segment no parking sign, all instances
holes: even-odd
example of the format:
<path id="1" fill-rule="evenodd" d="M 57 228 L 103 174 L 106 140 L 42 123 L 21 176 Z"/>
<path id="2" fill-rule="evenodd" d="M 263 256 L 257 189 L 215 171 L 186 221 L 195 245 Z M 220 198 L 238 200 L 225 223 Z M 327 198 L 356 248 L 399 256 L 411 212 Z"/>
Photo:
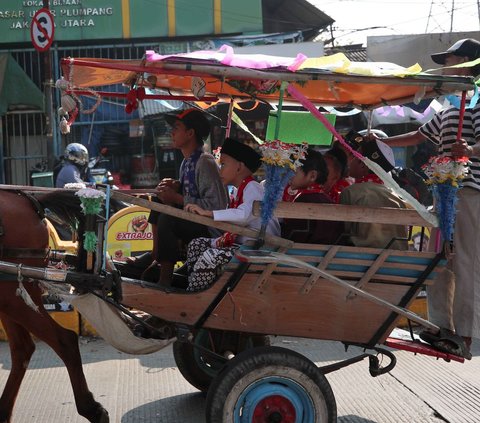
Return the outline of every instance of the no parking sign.
<path id="1" fill-rule="evenodd" d="M 34 16 L 31 23 L 30 28 L 30 33 L 32 42 L 36 50 L 42 52 L 48 50 L 51 45 L 53 41 L 55 28 L 53 16 L 50 11 L 46 8 L 42 8 L 37 11 Z"/>

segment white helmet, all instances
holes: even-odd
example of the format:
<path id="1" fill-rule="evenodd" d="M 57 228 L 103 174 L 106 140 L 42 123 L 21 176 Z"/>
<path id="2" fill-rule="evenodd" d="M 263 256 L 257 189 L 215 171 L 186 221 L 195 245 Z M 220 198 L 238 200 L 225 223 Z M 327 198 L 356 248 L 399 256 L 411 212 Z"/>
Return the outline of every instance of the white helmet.
<path id="1" fill-rule="evenodd" d="M 88 149 L 83 145 L 79 143 L 71 143 L 66 146 L 64 153 L 64 158 L 69 161 L 73 163 L 78 165 L 83 166 L 87 164 L 89 159 Z"/>
<path id="2" fill-rule="evenodd" d="M 388 138 L 388 136 L 384 131 L 377 129 L 370 129 L 370 131 L 367 130 L 369 129 L 364 129 L 357 132 L 363 137 L 369 134 L 370 133 L 376 136 L 381 139 L 386 138 Z"/>

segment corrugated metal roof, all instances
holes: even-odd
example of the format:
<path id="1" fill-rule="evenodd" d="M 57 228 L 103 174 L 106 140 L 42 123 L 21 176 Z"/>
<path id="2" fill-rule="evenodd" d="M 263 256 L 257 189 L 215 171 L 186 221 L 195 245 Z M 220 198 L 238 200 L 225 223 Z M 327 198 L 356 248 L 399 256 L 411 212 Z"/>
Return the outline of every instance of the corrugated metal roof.
<path id="1" fill-rule="evenodd" d="M 188 106 L 183 101 L 169 100 L 150 100 L 146 99 L 148 100 L 143 100 L 141 105 L 138 109 L 140 118 L 146 118 L 144 117 L 155 115 L 167 113 L 174 113 L 184 109 Z M 147 94 L 167 94 L 161 90 L 153 90 L 147 89 Z"/>
<path id="2" fill-rule="evenodd" d="M 262 4 L 263 14 L 263 30 L 265 33 L 286 32 L 296 30 L 300 30 L 304 31 L 304 41 L 309 41 L 315 38 L 325 29 L 334 22 L 334 19 L 327 15 L 317 8 L 305 0 L 263 0 Z"/>
<path id="3" fill-rule="evenodd" d="M 331 55 L 337 53 L 343 53 L 349 60 L 357 62 L 367 62 L 367 51 L 365 47 L 362 47 L 362 44 L 356 44 L 354 45 L 337 46 L 329 48 L 325 48 L 325 55 Z"/>

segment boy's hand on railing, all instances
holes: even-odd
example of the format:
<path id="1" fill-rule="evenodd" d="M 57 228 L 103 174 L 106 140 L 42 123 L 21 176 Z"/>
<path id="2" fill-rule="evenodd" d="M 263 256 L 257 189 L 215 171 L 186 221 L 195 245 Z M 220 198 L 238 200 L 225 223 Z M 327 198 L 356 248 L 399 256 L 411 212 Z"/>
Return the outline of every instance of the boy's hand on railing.
<path id="1" fill-rule="evenodd" d="M 195 204 L 187 204 L 184 208 L 186 211 L 197 214 L 201 216 L 209 217 L 213 217 L 213 212 L 209 210 L 206 210 L 199 206 Z"/>

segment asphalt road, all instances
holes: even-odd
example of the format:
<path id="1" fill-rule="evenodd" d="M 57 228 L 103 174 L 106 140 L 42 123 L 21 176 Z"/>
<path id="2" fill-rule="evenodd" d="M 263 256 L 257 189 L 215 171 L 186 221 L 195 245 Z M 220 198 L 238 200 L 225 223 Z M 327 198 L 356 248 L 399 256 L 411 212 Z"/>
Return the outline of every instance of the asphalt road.
<path id="1" fill-rule="evenodd" d="M 339 423 L 402 423 L 406 422 L 425 423 L 480 423 L 480 341 L 476 341 L 473 348 L 474 358 L 464 364 L 447 362 L 406 352 L 397 352 L 398 363 L 395 369 L 389 374 L 374 378 L 369 375 L 367 360 L 326 375 L 336 396 Z M 112 422 L 130 423 L 153 422 L 178 423 L 204 423 L 205 397 L 184 380 L 175 365 L 170 346 L 154 354 L 142 356 L 130 356 L 115 350 L 100 339 L 81 338 L 80 342 L 85 372 L 90 388 L 96 397 L 109 411 Z M 16 404 L 13 423 L 86 422 L 76 412 L 67 373 L 59 360 L 45 344 L 38 343 Z M 275 338 L 274 344 L 295 350 L 300 352 L 320 365 L 329 364 L 348 357 L 340 343 L 292 338 Z M 0 383 L 5 384 L 11 366 L 7 342 L 0 342 Z"/>

